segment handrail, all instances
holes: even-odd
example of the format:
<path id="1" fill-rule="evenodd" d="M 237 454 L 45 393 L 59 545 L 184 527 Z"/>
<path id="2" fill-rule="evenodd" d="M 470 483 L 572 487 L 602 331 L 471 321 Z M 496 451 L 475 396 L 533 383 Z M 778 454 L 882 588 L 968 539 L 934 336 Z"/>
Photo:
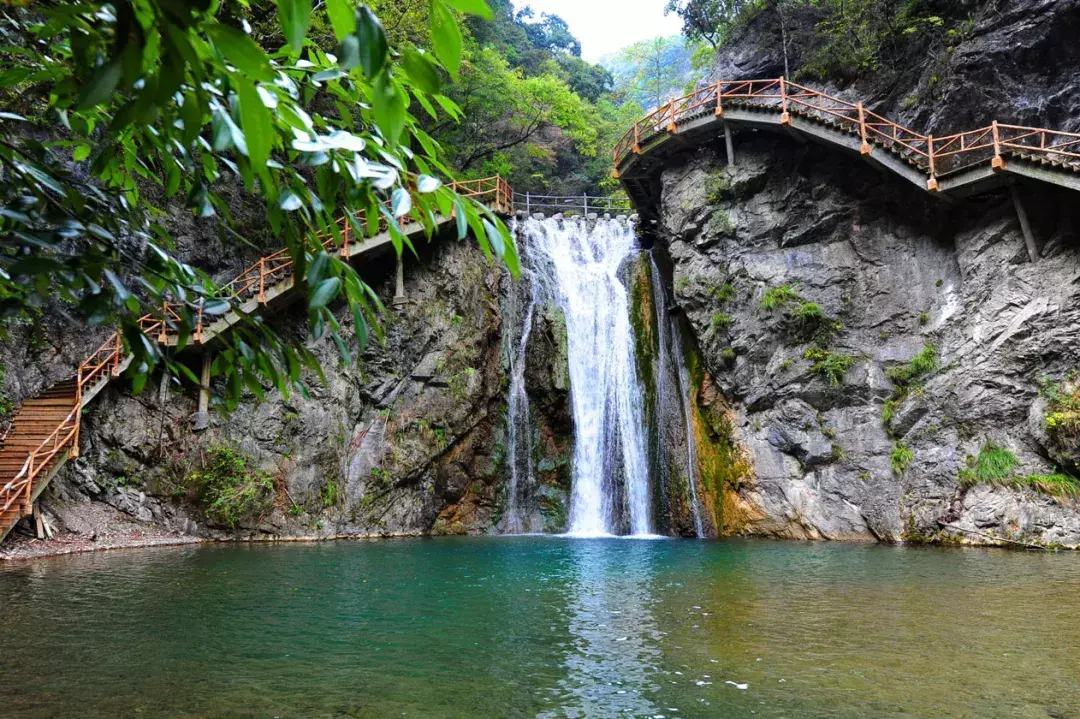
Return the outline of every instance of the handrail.
<path id="1" fill-rule="evenodd" d="M 534 195 L 527 193 L 514 202 L 514 209 L 530 214 L 534 210 L 579 211 L 585 215 L 598 211 L 625 210 L 629 211 L 632 206 L 629 198 L 612 196 L 602 197 L 589 196 L 586 194 L 570 196 L 560 196 Z M 536 200 L 548 200 L 539 202 Z"/>
<path id="2" fill-rule="evenodd" d="M 85 360 L 79 364 L 75 377 L 75 393 L 73 409 L 48 437 L 29 453 L 25 462 L 15 477 L 0 488 L 0 513 L 17 503 L 31 504 L 34 485 L 39 474 L 48 468 L 54 457 L 67 448 L 73 457 L 78 455 L 82 404 L 87 391 L 107 375 L 117 377 L 124 360 L 123 340 L 119 332 L 115 332 Z M 236 299 L 255 294 L 259 303 L 266 303 L 266 289 L 286 280 L 291 272 L 292 260 L 287 250 L 280 250 L 261 259 L 224 286 L 230 298 Z M 514 192 L 506 180 L 497 175 L 495 177 L 451 182 L 449 187 L 459 194 L 486 203 L 497 213 L 509 215 L 513 212 Z M 185 306 L 164 301 L 160 317 L 149 313 L 139 319 L 140 330 L 148 337 L 156 336 L 157 342 L 165 344 L 182 318 L 180 311 Z M 349 245 L 354 242 L 349 217 L 343 216 L 337 220 L 342 226 L 342 255 L 347 258 Z M 196 310 L 196 325 L 193 338 L 196 343 L 203 342 L 203 299 L 199 298 Z M 331 232 L 321 243 L 328 250 L 336 241 Z M 355 215 L 361 222 L 366 221 L 366 213 L 362 210 Z M 380 229 L 385 226 L 385 220 L 380 217 Z"/>
<path id="3" fill-rule="evenodd" d="M 709 108 L 718 117 L 723 117 L 725 101 L 761 109 L 780 109 L 782 125 L 789 125 L 791 113 L 832 121 L 843 131 L 860 137 L 862 154 L 871 154 L 874 144 L 908 160 L 927 175 L 928 190 L 937 190 L 937 176 L 969 168 L 988 162 L 995 171 L 1004 168 L 1003 150 L 1042 155 L 1052 160 L 1080 160 L 1080 134 L 992 122 L 990 126 L 942 137 L 921 134 L 866 109 L 861 102 L 851 102 L 782 78 L 761 80 L 722 80 L 667 102 L 638 121 L 621 136 L 613 150 L 616 177 L 629 156 L 642 153 L 642 143 L 664 133 L 677 134 L 679 123 Z"/>

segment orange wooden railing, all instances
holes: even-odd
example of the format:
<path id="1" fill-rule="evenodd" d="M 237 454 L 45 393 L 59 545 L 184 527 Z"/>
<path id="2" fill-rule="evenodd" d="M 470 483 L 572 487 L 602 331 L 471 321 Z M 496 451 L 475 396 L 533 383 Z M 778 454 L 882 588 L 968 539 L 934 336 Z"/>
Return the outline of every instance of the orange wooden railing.
<path id="1" fill-rule="evenodd" d="M 709 110 L 722 118 L 725 103 L 780 112 L 780 124 L 790 124 L 792 113 L 831 121 L 844 131 L 860 138 L 862 154 L 870 154 L 874 144 L 905 158 L 927 174 L 927 189 L 938 190 L 937 178 L 942 175 L 989 162 L 993 169 L 1004 168 L 1003 153 L 1011 151 L 1042 155 L 1052 160 L 1080 161 L 1080 134 L 1003 124 L 994 121 L 989 127 L 943 137 L 920 134 L 866 109 L 861 102 L 853 103 L 789 81 L 783 78 L 763 80 L 721 81 L 669 101 L 634 124 L 617 142 L 613 152 L 616 174 L 630 154 L 642 154 L 642 144 L 662 133 L 677 133 L 679 123 Z"/>
<path id="2" fill-rule="evenodd" d="M 73 409 L 64 420 L 29 456 L 16 476 L 0 488 L 0 513 L 17 504 L 30 505 L 36 479 L 48 468 L 55 457 L 64 451 L 69 451 L 72 458 L 78 455 L 82 404 L 85 393 L 106 377 L 118 375 L 125 359 L 123 343 L 120 333 L 115 332 L 77 368 Z M 267 289 L 290 278 L 292 262 L 287 250 L 282 250 L 261 259 L 223 287 L 225 298 L 243 300 L 254 296 L 261 303 L 265 303 Z M 490 178 L 452 182 L 449 187 L 461 196 L 476 199 L 500 214 L 512 214 L 514 194 L 508 183 L 500 176 Z M 167 343 L 170 337 L 177 334 L 181 321 L 182 305 L 164 302 L 160 314 L 147 314 L 138 321 L 145 336 L 154 338 L 160 343 Z M 342 228 L 342 257 L 349 258 L 349 246 L 354 240 L 351 224 L 344 215 L 338 221 Z M 203 306 L 201 298 L 195 307 L 196 325 L 191 339 L 196 343 L 203 342 Z M 336 240 L 332 235 L 323 240 L 323 246 L 329 250 Z M 359 222 L 367 221 L 362 210 L 356 215 Z M 380 228 L 385 228 L 385 220 L 380 219 Z"/>

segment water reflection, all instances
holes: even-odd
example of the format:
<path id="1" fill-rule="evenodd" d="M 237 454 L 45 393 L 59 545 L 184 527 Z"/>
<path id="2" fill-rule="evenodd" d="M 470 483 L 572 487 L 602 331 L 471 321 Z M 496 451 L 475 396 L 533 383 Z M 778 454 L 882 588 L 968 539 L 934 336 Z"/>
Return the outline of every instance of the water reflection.
<path id="1" fill-rule="evenodd" d="M 560 706 L 557 711 L 540 713 L 538 717 L 599 718 L 655 713 L 653 698 L 660 688 L 656 680 L 657 669 L 662 653 L 659 644 L 661 634 L 652 613 L 651 591 L 657 554 L 648 541 L 600 540 L 571 541 L 568 546 L 570 569 L 566 608 L 568 641 L 564 663 L 566 674 L 553 694 Z"/>

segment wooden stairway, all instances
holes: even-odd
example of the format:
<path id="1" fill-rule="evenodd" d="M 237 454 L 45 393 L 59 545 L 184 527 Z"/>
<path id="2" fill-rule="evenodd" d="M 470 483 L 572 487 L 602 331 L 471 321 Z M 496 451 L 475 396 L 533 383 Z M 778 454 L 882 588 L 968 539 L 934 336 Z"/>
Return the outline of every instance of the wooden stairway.
<path id="1" fill-rule="evenodd" d="M 80 364 L 74 376 L 24 401 L 14 418 L 6 436 L 0 435 L 0 543 L 21 518 L 31 513 L 34 501 L 68 459 L 78 456 L 81 411 L 110 381 L 126 369 L 133 359 L 125 350 L 120 334 L 115 332 L 92 354 Z M 191 340 L 194 345 L 204 344 L 231 327 L 239 318 L 240 313 L 251 313 L 296 289 L 289 253 L 283 250 L 262 259 L 224 287 L 235 306 L 229 313 L 204 327 L 201 302 L 197 308 L 197 323 Z M 501 215 L 513 214 L 513 190 L 500 176 L 455 182 L 449 187 L 460 196 L 472 198 Z M 352 222 L 343 216 L 339 221 L 344 240 L 337 249 L 335 237 L 325 237 L 323 244 L 328 250 L 339 251 L 346 260 L 381 246 L 392 246 L 384 221 L 376 237 L 352 237 Z M 168 346 L 177 346 L 180 307 L 164 303 L 160 316 L 148 315 L 139 319 L 142 332 L 149 339 Z M 424 232 L 423 225 L 416 223 L 402 228 L 409 235 Z M 452 223 L 453 215 L 437 219 L 438 224 Z M 363 225 L 366 220 L 361 210 L 358 224 Z"/>
<path id="2" fill-rule="evenodd" d="M 77 430 L 78 379 L 73 377 L 54 385 L 24 402 L 16 415 L 0 448 L 0 542 L 7 535 L 21 517 L 31 514 L 32 503 L 51 477 L 66 461 L 73 452 L 72 448 L 61 446 L 66 435 Z M 35 471 L 31 472 L 31 463 Z"/>

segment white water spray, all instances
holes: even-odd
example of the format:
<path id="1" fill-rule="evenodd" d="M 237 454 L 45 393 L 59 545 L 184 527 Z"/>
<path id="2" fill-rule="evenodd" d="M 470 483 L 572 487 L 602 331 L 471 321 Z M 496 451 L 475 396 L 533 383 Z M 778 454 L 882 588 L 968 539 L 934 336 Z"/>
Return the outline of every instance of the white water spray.
<path id="1" fill-rule="evenodd" d="M 684 358 L 682 339 L 677 321 L 672 320 L 673 333 L 672 338 L 674 344 L 685 425 L 687 454 L 686 475 L 690 491 L 692 511 L 696 535 L 699 539 L 704 537 L 704 532 L 701 509 L 697 491 L 697 479 L 696 437 L 694 432 L 693 417 L 691 403 L 691 381 L 688 367 Z"/>
<path id="2" fill-rule="evenodd" d="M 636 248 L 632 225 L 604 219 L 593 224 L 583 220 L 527 220 L 522 226 L 527 251 L 548 296 L 562 308 L 566 320 L 575 439 L 573 459 L 573 482 L 570 512 L 570 534 L 585 536 L 606 536 L 627 528 L 633 535 L 652 535 L 653 527 L 642 406 L 643 391 L 636 374 L 628 290 L 618 275 L 621 264 Z"/>
<path id="3" fill-rule="evenodd" d="M 530 273 L 522 273 L 528 275 L 528 297 L 525 311 L 519 314 L 523 320 L 517 345 L 509 348 L 508 357 L 510 380 L 508 403 L 507 444 L 507 460 L 510 471 L 506 509 L 501 525 L 501 531 L 506 534 L 518 534 L 527 531 L 520 510 L 521 475 L 526 479 L 526 486 L 533 486 L 533 475 L 531 419 L 529 400 L 525 386 L 526 348 L 532 328 L 534 311 L 537 302 L 538 288 Z"/>

